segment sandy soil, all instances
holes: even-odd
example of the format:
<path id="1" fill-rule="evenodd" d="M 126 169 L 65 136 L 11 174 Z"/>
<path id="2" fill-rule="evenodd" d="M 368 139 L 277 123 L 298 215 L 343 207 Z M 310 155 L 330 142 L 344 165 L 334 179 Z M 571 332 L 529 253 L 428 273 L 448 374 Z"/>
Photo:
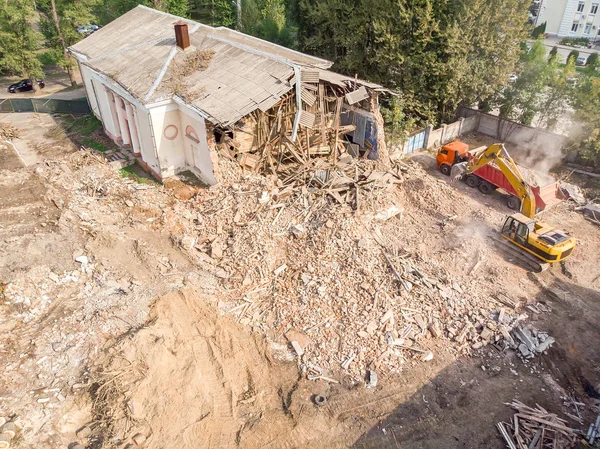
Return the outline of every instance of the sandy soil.
<path id="1" fill-rule="evenodd" d="M 594 417 L 599 398 L 600 318 L 600 231 L 565 203 L 544 214 L 544 219 L 573 233 L 579 242 L 576 253 L 564 264 L 537 275 L 526 272 L 487 244 L 486 237 L 509 211 L 501 197 L 486 196 L 459 183 L 449 188 L 428 154 L 414 155 L 413 159 L 427 169 L 420 179 L 408 178 L 395 192 L 405 210 L 401 220 L 387 222 L 384 231 L 417 255 L 420 269 L 445 269 L 452 278 L 486 299 L 498 290 L 550 307 L 551 313 L 529 313 L 529 321 L 557 338 L 549 352 L 525 363 L 512 350 L 502 351 L 491 345 L 461 353 L 450 339 L 426 337 L 420 342 L 436 354 L 430 363 L 407 357 L 409 368 L 399 374 L 381 369 L 377 388 L 367 388 L 364 381 L 334 373 L 341 382 L 310 381 L 282 334 L 232 312 L 225 298 L 228 289 L 245 278 L 225 278 L 191 255 L 182 243 L 185 223 L 196 221 L 200 227 L 214 223 L 196 211 L 200 199 L 207 205 L 222 192 L 174 182 L 170 187 L 136 185 L 88 152 L 53 151 L 39 157 L 45 161 L 23 168 L 9 147 L 1 149 L 0 212 L 0 278 L 5 286 L 0 308 L 0 356 L 4 368 L 0 374 L 0 415 L 15 418 L 19 430 L 13 447 L 63 448 L 77 441 L 92 447 L 127 447 L 139 433 L 145 437 L 144 448 L 265 447 L 278 448 L 504 448 L 494 424 L 511 416 L 511 410 L 503 404 L 515 398 L 560 413 L 576 411 L 562 399 L 570 393 L 586 405 L 579 410 L 587 422 Z M 338 218 L 331 211 L 315 225 L 315 238 L 342 241 L 343 234 L 336 226 L 353 221 L 351 211 Z M 302 246 L 290 236 L 290 246 L 274 234 L 275 262 L 293 256 L 282 251 Z M 212 214 L 235 213 L 234 209 L 219 200 Z M 475 276 L 467 275 L 480 253 L 486 256 Z M 270 307 L 284 307 L 293 290 L 278 298 Z M 317 407 L 313 401 L 316 393 L 328 397 L 325 406 Z M 240 245 L 247 234 L 229 235 L 228 239 Z M 327 251 L 324 241 L 314 240 L 316 251 Z M 459 216 L 442 227 L 439 222 L 453 213 Z M 354 257 L 358 263 L 370 253 L 361 252 Z M 89 425 L 91 435 L 76 432 Z M 382 261 L 368 260 L 365 266 L 375 266 Z"/>

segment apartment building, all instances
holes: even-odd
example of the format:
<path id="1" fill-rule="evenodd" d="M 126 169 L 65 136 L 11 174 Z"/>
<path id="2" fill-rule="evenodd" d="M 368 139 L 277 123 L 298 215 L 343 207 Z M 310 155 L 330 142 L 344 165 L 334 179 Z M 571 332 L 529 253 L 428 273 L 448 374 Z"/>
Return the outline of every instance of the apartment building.
<path id="1" fill-rule="evenodd" d="M 591 40 L 600 40 L 600 0 L 540 0 L 540 4 L 538 16 L 535 23 L 538 25 L 546 22 L 546 31 L 550 36 L 567 37 L 585 37 Z"/>

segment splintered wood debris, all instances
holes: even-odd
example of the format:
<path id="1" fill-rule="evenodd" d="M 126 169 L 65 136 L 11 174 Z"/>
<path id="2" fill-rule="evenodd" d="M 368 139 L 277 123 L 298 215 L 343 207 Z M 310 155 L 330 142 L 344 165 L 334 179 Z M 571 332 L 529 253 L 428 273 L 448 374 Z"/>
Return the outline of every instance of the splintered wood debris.
<path id="1" fill-rule="evenodd" d="M 497 427 L 505 441 L 509 449 L 542 449 L 546 448 L 559 449 L 573 448 L 578 440 L 576 432 L 568 425 L 566 420 L 560 418 L 555 414 L 549 412 L 540 406 L 536 404 L 537 408 L 532 408 L 517 400 L 513 400 L 513 402 L 508 405 L 517 411 L 510 423 L 502 422 L 497 423 Z"/>
<path id="2" fill-rule="evenodd" d="M 319 72 L 310 72 L 302 71 L 300 92 L 302 109 L 298 110 L 298 104 L 295 90 L 290 92 L 268 110 L 256 110 L 237 123 L 233 129 L 234 137 L 226 137 L 219 147 L 221 154 L 230 159 L 238 161 L 242 167 L 252 172 L 275 173 L 290 176 L 303 172 L 313 164 L 312 159 L 320 159 L 320 165 L 327 161 L 330 165 L 349 156 L 377 159 L 379 155 L 378 145 L 384 145 L 382 136 L 378 136 L 375 123 L 379 114 L 376 98 L 378 93 L 363 87 L 331 84 L 319 80 Z M 368 135 L 368 120 L 372 124 Z"/>

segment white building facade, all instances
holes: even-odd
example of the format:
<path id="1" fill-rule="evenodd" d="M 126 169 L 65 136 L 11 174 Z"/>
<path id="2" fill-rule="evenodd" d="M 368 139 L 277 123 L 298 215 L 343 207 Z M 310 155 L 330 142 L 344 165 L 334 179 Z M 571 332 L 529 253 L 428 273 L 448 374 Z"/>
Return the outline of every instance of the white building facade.
<path id="1" fill-rule="evenodd" d="M 119 145 L 129 148 L 142 166 L 160 180 L 172 176 L 181 170 L 191 170 L 204 182 L 209 185 L 216 183 L 211 155 L 207 140 L 205 119 L 196 111 L 186 105 L 169 100 L 153 104 L 143 104 L 117 83 L 86 65 L 80 63 L 80 69 L 90 106 L 95 116 L 102 122 L 106 134 Z"/>
<path id="2" fill-rule="evenodd" d="M 191 171 L 207 185 L 217 184 L 218 166 L 214 143 L 216 134 L 230 130 L 239 121 L 255 110 L 266 111 L 282 99 L 288 92 L 301 86 L 300 67 L 329 68 L 332 62 L 300 53 L 229 29 L 211 27 L 142 6 L 138 6 L 70 48 L 70 52 L 77 60 L 91 110 L 102 123 L 106 134 L 120 146 L 130 149 L 138 162 L 157 179 L 162 180 L 183 171 Z M 188 70 L 187 66 L 194 66 L 196 56 L 207 59 L 206 66 Z"/>
<path id="3" fill-rule="evenodd" d="M 546 22 L 546 31 L 550 36 L 565 37 L 584 37 L 594 41 L 600 39 L 600 0 L 542 0 L 536 22 L 536 26 Z"/>

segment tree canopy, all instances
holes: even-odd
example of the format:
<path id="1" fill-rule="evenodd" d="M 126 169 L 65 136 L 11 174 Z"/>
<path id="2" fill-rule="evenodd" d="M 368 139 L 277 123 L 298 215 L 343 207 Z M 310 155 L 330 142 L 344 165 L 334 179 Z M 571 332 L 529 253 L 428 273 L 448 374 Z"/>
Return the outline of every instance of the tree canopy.
<path id="1" fill-rule="evenodd" d="M 425 121 L 438 123 L 451 117 L 459 104 L 468 104 L 485 99 L 507 83 L 507 77 L 513 70 L 519 56 L 519 43 L 524 41 L 528 33 L 527 14 L 528 1 L 522 0 L 499 0 L 492 2 L 481 0 L 425 0 L 403 1 L 381 0 L 299 0 L 298 33 L 300 48 L 336 62 L 334 69 L 380 82 L 403 93 L 414 109 L 410 112 Z"/>
<path id="2" fill-rule="evenodd" d="M 32 26 L 35 14 L 34 5 L 31 0 L 12 0 L 0 8 L 0 69 L 29 78 L 35 79 L 43 76 L 42 66 L 35 53 L 40 46 L 41 36 Z M 34 82 L 34 88 L 38 85 Z"/>

